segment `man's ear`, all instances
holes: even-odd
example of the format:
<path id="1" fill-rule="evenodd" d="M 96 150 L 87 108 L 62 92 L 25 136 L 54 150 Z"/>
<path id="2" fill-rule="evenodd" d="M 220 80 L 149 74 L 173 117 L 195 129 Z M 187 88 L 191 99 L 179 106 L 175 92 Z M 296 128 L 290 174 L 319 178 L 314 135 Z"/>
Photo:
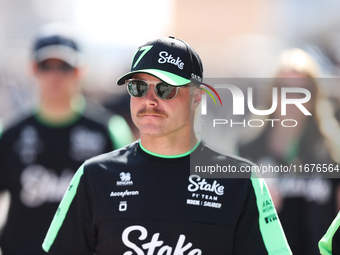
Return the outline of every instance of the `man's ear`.
<path id="1" fill-rule="evenodd" d="M 203 90 L 196 88 L 194 88 L 192 93 L 191 96 L 191 109 L 194 110 L 197 108 L 200 103 L 202 99 L 202 94 L 205 93 Z"/>
<path id="2" fill-rule="evenodd" d="M 84 79 L 84 77 L 86 77 L 89 71 L 89 67 L 88 66 L 83 64 L 84 65 L 79 66 L 75 68 L 75 74 L 77 78 L 77 79 L 82 80 L 80 79 Z"/>
<path id="3" fill-rule="evenodd" d="M 35 61 L 31 61 L 27 66 L 27 73 L 30 75 L 34 75 L 32 76 L 36 75 L 36 74 L 38 70 L 38 65 Z"/>

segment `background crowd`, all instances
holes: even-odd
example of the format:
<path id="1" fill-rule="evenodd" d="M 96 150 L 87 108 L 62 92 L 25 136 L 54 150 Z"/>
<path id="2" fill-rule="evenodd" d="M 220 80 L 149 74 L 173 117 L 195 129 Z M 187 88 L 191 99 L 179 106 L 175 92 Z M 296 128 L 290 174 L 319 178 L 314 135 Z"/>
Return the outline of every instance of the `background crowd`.
<path id="1" fill-rule="evenodd" d="M 312 116 L 307 116 L 296 110 L 289 111 L 284 118 L 298 120 L 299 126 L 288 130 L 280 125 L 271 128 L 268 123 L 255 131 L 241 128 L 219 129 L 215 134 L 202 132 L 202 138 L 220 144 L 229 152 L 236 153 L 251 160 L 257 164 L 287 165 L 292 164 L 340 164 L 340 78 L 340 30 L 339 1 L 298 0 L 276 1 L 233 1 L 180 0 L 110 1 L 75 0 L 71 1 L 11 0 L 0 0 L 0 131 L 11 125 L 19 113 L 32 109 L 40 101 L 39 75 L 31 66 L 33 48 L 38 29 L 47 23 L 62 22 L 72 26 L 81 50 L 81 74 L 76 77 L 77 88 L 74 92 L 74 96 L 82 95 L 89 104 L 108 115 L 122 116 L 125 120 L 122 125 L 128 124 L 133 134 L 126 142 L 138 139 L 139 135 L 131 120 L 129 109 L 129 97 L 125 87 L 114 86 L 120 74 L 128 71 L 131 57 L 138 46 L 146 41 L 158 37 L 171 35 L 186 41 L 196 49 L 203 61 L 205 78 L 269 79 L 268 85 L 256 87 L 256 103 L 270 109 L 272 87 L 303 87 L 311 91 L 313 97 L 305 106 Z M 266 180 L 289 243 L 294 254 L 319 254 L 317 244 L 340 209 L 340 185 L 337 174 L 330 175 L 310 175 L 306 178 L 300 175 L 284 176 L 277 174 Z M 9 193 L 1 193 L 0 206 L 0 226 L 5 222 L 6 212 L 11 199 Z M 262 118 L 281 119 L 279 107 L 273 114 Z M 60 68 L 57 63 L 50 63 L 50 68 Z M 221 116 L 221 110 L 214 108 L 216 116 Z M 232 103 L 223 101 L 228 108 Z M 247 118 L 253 117 L 248 113 Z"/>

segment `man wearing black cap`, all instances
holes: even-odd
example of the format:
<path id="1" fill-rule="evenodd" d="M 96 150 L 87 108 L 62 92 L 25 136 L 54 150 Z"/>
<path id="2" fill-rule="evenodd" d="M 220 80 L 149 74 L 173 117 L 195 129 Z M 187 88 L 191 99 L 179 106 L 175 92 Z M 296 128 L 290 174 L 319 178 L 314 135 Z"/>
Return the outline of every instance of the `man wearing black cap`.
<path id="1" fill-rule="evenodd" d="M 119 254 L 130 255 L 134 254 L 163 255 L 269 254 L 282 255 L 291 253 L 278 219 L 265 183 L 260 178 L 216 179 L 204 179 L 197 175 L 190 175 L 191 160 L 202 163 L 239 166 L 252 164 L 238 157 L 226 156 L 212 150 L 196 137 L 193 127 L 194 112 L 201 100 L 202 91 L 198 87 L 202 79 L 203 70 L 201 60 L 195 51 L 183 41 L 171 37 L 157 39 L 139 47 L 133 58 L 131 71 L 118 80 L 118 85 L 126 85 L 131 98 L 131 113 L 133 121 L 140 131 L 140 140 L 122 149 L 87 160 L 76 173 L 56 213 L 43 244 L 44 250 L 51 254 Z"/>
<path id="2" fill-rule="evenodd" d="M 11 195 L 11 204 L 6 225 L 0 240 L 0 246 L 4 255 L 31 255 L 46 254 L 40 247 L 52 218 L 76 170 L 83 161 L 90 157 L 122 147 L 133 141 L 131 132 L 123 118 L 117 115 L 111 116 L 105 110 L 93 109 L 80 95 L 79 82 L 81 67 L 81 54 L 70 28 L 64 24 L 50 24 L 42 28 L 36 39 L 32 56 L 32 71 L 39 89 L 39 104 L 33 113 L 21 115 L 15 122 L 5 129 L 0 138 L 0 191 L 8 190 Z"/>

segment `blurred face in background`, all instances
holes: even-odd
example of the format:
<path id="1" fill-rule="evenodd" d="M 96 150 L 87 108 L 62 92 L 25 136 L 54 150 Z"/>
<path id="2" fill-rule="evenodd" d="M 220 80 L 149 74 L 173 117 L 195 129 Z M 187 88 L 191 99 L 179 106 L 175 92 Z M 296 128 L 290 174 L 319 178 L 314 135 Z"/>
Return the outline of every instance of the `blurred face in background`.
<path id="1" fill-rule="evenodd" d="M 281 71 L 277 77 L 279 82 L 274 86 L 278 88 L 278 108 L 281 108 L 281 95 L 280 90 L 281 92 L 281 87 L 287 87 L 285 88 L 294 87 L 303 88 L 308 90 L 311 94 L 311 99 L 307 102 L 302 104 L 309 112 L 313 114 L 315 107 L 315 97 L 316 87 L 315 80 L 307 75 L 303 73 L 298 72 L 294 70 L 284 70 L 286 71 Z M 287 116 L 296 117 L 302 115 L 301 111 L 293 104 L 287 104 Z M 301 93 L 293 93 L 289 92 L 291 93 L 287 93 L 287 99 L 299 99 L 305 97 L 305 95 Z M 278 113 L 282 110 L 278 111 Z"/>
<path id="2" fill-rule="evenodd" d="M 44 61 L 39 63 L 33 62 L 33 73 L 36 79 L 39 89 L 40 97 L 42 101 L 47 100 L 57 100 L 61 102 L 68 101 L 74 97 L 78 92 L 79 70 L 58 59 L 48 59 Z"/>

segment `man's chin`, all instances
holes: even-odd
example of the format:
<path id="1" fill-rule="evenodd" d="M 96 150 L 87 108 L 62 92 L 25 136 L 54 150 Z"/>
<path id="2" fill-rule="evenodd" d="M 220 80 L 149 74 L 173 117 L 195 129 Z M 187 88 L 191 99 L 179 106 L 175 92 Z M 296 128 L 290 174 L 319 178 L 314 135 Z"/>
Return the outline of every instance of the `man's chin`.
<path id="1" fill-rule="evenodd" d="M 164 130 L 158 125 L 152 124 L 148 124 L 146 125 L 142 125 L 139 129 L 141 134 L 151 136 L 155 136 L 155 137 L 159 136 L 163 136 L 161 135 L 164 134 Z"/>

